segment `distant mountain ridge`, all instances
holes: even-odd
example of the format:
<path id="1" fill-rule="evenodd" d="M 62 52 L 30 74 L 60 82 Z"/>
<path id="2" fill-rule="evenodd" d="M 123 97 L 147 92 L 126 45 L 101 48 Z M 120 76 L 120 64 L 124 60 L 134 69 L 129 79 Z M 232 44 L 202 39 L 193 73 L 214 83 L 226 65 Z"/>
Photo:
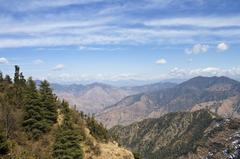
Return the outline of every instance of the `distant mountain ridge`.
<path id="1" fill-rule="evenodd" d="M 148 92 L 152 92 L 165 89 L 170 88 L 171 88 L 177 85 L 177 84 L 169 82 L 157 82 L 159 83 L 155 83 L 146 85 L 137 86 L 127 87 L 122 87 L 123 89 L 133 91 L 140 93 Z"/>
<path id="2" fill-rule="evenodd" d="M 223 116 L 239 116 L 240 110 L 240 84 L 239 82 L 226 77 L 206 77 L 198 76 L 182 83 L 171 88 L 161 90 L 152 92 L 149 92 L 133 95 L 126 97 L 117 103 L 107 108 L 97 115 L 98 119 L 109 127 L 120 124 L 121 125 L 125 125 L 133 123 L 131 122 L 139 121 L 146 118 L 158 117 L 169 112 L 186 111 L 193 111 L 201 109 L 206 108 Z"/>
<path id="3" fill-rule="evenodd" d="M 108 85 L 109 84 L 97 83 L 95 83 L 97 82 L 85 85 L 79 84 L 64 85 L 58 84 L 52 84 L 52 87 L 54 91 L 58 96 L 58 97 L 62 99 L 66 99 L 68 101 L 73 105 L 76 105 L 77 110 L 83 111 L 86 113 L 90 113 L 90 114 L 99 112 L 100 111 L 105 108 L 118 102 L 124 98 L 130 95 L 136 94 L 144 92 L 148 92 L 169 88 L 175 86 L 175 84 L 173 83 L 158 83 L 140 86 L 128 87 L 119 87 Z"/>

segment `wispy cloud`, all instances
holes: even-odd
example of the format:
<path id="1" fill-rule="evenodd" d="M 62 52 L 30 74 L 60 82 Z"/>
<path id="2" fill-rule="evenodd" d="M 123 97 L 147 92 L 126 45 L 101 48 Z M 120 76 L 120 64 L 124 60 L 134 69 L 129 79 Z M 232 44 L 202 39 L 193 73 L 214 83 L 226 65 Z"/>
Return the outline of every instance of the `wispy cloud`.
<path id="1" fill-rule="evenodd" d="M 49 8 L 58 7 L 62 7 L 70 5 L 82 5 L 97 2 L 104 1 L 102 0 L 66 0 L 56 1 L 40 0 L 42 1 L 36 0 L 26 0 L 16 1 L 10 0 L 10 1 L 3 3 L 2 2 L 2 7 L 5 7 L 11 10 L 18 11 L 24 11 L 39 10 Z M 11 4 L 11 7 L 8 6 Z"/>
<path id="2" fill-rule="evenodd" d="M 38 60 L 34 60 L 33 62 L 35 65 L 39 65 L 44 63 L 44 61 L 40 59 L 36 59 Z"/>
<path id="3" fill-rule="evenodd" d="M 203 27 L 210 28 L 227 27 L 240 26 L 240 25 L 238 22 L 240 21 L 240 17 L 239 16 L 236 16 L 232 17 L 183 17 L 175 18 L 161 19 L 157 19 L 144 22 L 145 25 L 150 26 L 160 27 L 161 26 L 188 26 Z"/>
<path id="4" fill-rule="evenodd" d="M 59 71 L 64 69 L 66 67 L 62 64 L 59 64 L 52 68 L 53 71 Z"/>
<path id="5" fill-rule="evenodd" d="M 162 29 L 158 30 L 152 29 L 147 29 L 117 28 L 110 33 L 109 34 L 110 27 L 108 31 L 104 30 L 93 30 L 89 32 L 80 29 L 73 32 L 74 31 L 70 29 L 66 31 L 60 31 L 52 36 L 53 32 L 49 33 L 39 33 L 33 36 L 29 33 L 25 36 L 20 38 L 18 37 L 14 38 L 6 37 L 0 39 L 0 48 L 17 47 L 35 47 L 66 46 L 70 46 L 74 45 L 78 46 L 87 45 L 94 45 L 125 44 L 144 44 L 154 42 L 165 44 L 168 43 L 185 43 L 189 44 L 194 43 L 205 40 L 202 36 L 210 38 L 211 36 L 216 37 L 214 36 L 223 37 L 220 39 L 227 39 L 230 41 L 234 41 L 239 42 L 239 39 L 236 38 L 240 36 L 240 30 L 236 31 L 230 31 L 232 30 L 222 32 L 201 30 L 196 31 L 192 30 L 176 30 Z M 209 39 L 207 41 L 213 42 L 217 39 Z M 57 32 L 57 29 L 54 31 Z"/>
<path id="6" fill-rule="evenodd" d="M 141 0 L 137 3 L 146 5 L 137 5 L 133 2 L 128 1 L 118 2 L 99 0 L 65 0 L 54 2 L 50 2 L 46 0 L 39 1 L 35 0 L 11 1 L 2 3 L 1 8 L 8 13 L 0 15 L 0 48 L 23 47 L 39 47 L 64 46 L 76 46 L 93 45 L 97 44 L 101 45 L 124 44 L 146 44 L 150 43 L 165 44 L 174 44 L 183 43 L 187 44 L 200 43 L 203 41 L 210 41 L 214 43 L 224 40 L 228 42 L 234 41 L 240 43 L 240 18 L 239 14 L 222 16 L 210 16 L 206 15 L 200 16 L 190 16 L 183 15 L 173 16 L 169 15 L 163 16 L 151 16 L 151 11 L 155 11 L 155 8 L 166 11 L 175 5 L 184 3 L 168 0 L 164 1 L 160 0 L 148 0 L 150 1 Z M 146 17 L 139 14 L 144 10 Z M 18 17 L 14 16 L 16 11 L 20 14 Z M 84 9 L 75 9 L 82 6 L 84 6 Z M 194 2 L 200 5 L 200 0 Z M 96 4 L 100 4 L 98 8 Z"/>

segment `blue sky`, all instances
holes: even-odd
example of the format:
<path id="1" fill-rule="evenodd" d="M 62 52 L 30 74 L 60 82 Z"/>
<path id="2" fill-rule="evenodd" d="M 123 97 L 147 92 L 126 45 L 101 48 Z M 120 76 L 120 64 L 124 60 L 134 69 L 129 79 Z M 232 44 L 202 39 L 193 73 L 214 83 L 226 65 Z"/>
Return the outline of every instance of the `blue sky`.
<path id="1" fill-rule="evenodd" d="M 0 0 L 0 70 L 5 73 L 12 74 L 14 64 L 20 65 L 26 76 L 32 76 L 36 79 L 47 79 L 54 82 L 99 81 L 136 80 L 162 80 L 176 78 L 188 78 L 200 75 L 208 76 L 219 75 L 225 75 L 238 79 L 240 75 L 240 51 L 240 1 L 236 0 L 125 0 L 58 0 L 54 1 L 40 0 Z"/>

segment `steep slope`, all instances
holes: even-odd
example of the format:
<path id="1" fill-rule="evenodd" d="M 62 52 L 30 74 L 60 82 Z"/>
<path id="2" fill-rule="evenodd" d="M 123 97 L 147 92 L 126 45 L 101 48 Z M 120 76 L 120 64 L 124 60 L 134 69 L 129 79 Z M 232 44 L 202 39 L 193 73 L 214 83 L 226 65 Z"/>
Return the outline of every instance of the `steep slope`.
<path id="1" fill-rule="evenodd" d="M 149 92 L 135 95 L 129 96 L 112 106 L 107 108 L 97 115 L 98 119 L 109 127 L 120 124 L 121 125 L 126 125 L 131 123 L 135 121 L 139 121 L 146 118 L 153 117 L 158 117 L 169 112 L 186 111 L 192 111 L 200 109 L 207 108 L 211 109 L 211 111 L 216 112 L 223 116 L 239 116 L 240 90 L 240 83 L 234 80 L 230 79 L 226 77 L 196 77 L 180 84 L 172 88 L 167 89 L 153 92 Z"/>
<path id="2" fill-rule="evenodd" d="M 183 112 L 173 113 L 167 114 L 159 118 L 155 119 L 146 119 L 140 122 L 134 123 L 128 126 L 117 126 L 110 129 L 111 133 L 114 134 L 121 144 L 127 147 L 140 154 L 141 157 L 145 159 L 174 159 L 178 158 L 187 159 L 201 159 L 207 157 L 217 159 L 221 159 L 227 157 L 222 153 L 224 150 L 228 150 L 229 154 L 235 151 L 232 147 L 231 143 L 231 138 L 234 134 L 240 130 L 240 120 L 235 120 L 223 119 L 206 110 L 201 110 L 194 112 Z"/>
<path id="3" fill-rule="evenodd" d="M 86 113 L 94 113 L 99 112 L 105 108 L 118 102 L 124 98 L 130 95 L 137 94 L 143 92 L 150 92 L 163 89 L 168 88 L 175 86 L 175 84 L 171 83 L 159 83 L 141 86 L 131 87 L 121 87 L 123 88 L 115 87 L 113 86 L 100 83 L 91 83 L 93 84 L 85 85 L 75 85 L 77 84 L 69 85 L 65 85 L 53 84 L 53 88 L 55 92 L 61 99 L 65 99 L 69 101 L 72 105 L 76 105 L 77 109 Z"/>
<path id="4" fill-rule="evenodd" d="M 53 93 L 48 82 L 46 80 L 39 83 L 41 84 L 37 87 L 35 82 L 30 78 L 26 80 L 21 72 L 19 67 L 15 66 L 14 80 L 11 80 L 9 75 L 4 76 L 0 71 L 0 158 L 3 159 L 80 159 L 103 159 L 107 158 L 120 159 L 134 159 L 133 154 L 129 151 L 123 148 L 119 147 L 117 143 L 110 138 L 107 129 L 102 124 L 96 121 L 94 117 L 90 117 L 82 112 L 80 113 L 74 109 L 71 109 L 69 105 L 66 101 L 59 100 Z"/>

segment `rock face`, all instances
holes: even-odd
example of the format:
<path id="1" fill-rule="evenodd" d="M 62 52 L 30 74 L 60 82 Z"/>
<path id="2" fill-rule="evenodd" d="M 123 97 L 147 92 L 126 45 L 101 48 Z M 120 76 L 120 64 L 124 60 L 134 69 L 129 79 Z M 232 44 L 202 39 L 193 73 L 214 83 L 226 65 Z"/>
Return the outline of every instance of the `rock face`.
<path id="1" fill-rule="evenodd" d="M 77 110 L 79 110 L 90 114 L 99 112 L 105 108 L 118 102 L 124 98 L 130 95 L 137 94 L 143 92 L 148 92 L 165 89 L 165 88 L 169 88 L 175 86 L 175 84 L 171 83 L 159 83 L 141 86 L 131 87 L 121 87 L 123 88 L 115 87 L 113 86 L 100 83 L 92 83 L 94 84 L 84 85 L 75 85 L 77 84 L 69 85 L 65 85 L 53 84 L 53 88 L 58 97 L 62 99 L 65 99 L 71 103 L 71 105 L 76 105 Z"/>
<path id="2" fill-rule="evenodd" d="M 192 111 L 200 109 L 206 108 L 223 116 L 235 116 L 235 117 L 239 116 L 240 111 L 239 107 L 240 103 L 240 82 L 230 79 L 226 77 L 196 77 L 171 88 L 152 92 L 148 92 L 129 96 L 123 99 L 110 107 L 105 108 L 103 111 L 97 114 L 97 118 L 102 122 L 109 127 L 116 125 L 127 125 L 132 123 L 138 121 L 151 117 L 155 118 L 165 114 L 169 112 L 188 111 Z"/>
<path id="3" fill-rule="evenodd" d="M 156 119 L 146 119 L 140 122 L 134 123 L 128 126 L 115 126 L 109 131 L 116 136 L 121 144 L 135 152 L 137 152 L 142 158 L 147 159 L 151 158 L 164 159 L 174 159 L 178 158 L 185 159 L 198 159 L 205 158 L 210 155 L 212 159 L 213 158 L 218 159 L 226 158 L 222 152 L 227 149 L 231 148 L 231 141 L 227 141 L 233 134 L 239 131 L 240 127 L 240 121 L 236 120 L 224 119 L 211 112 L 207 110 L 201 110 L 193 112 L 186 112 L 170 113 Z"/>

